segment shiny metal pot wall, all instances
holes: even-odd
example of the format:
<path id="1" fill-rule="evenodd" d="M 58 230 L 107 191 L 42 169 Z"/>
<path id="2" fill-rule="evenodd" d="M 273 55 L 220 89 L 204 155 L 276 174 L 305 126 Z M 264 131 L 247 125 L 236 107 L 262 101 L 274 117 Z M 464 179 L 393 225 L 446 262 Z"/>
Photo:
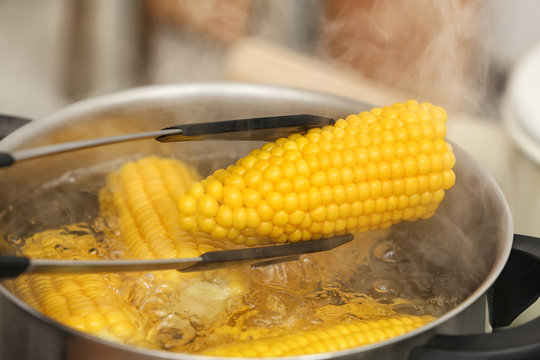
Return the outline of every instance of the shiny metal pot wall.
<path id="1" fill-rule="evenodd" d="M 368 109 L 366 104 L 325 94 L 286 88 L 241 84 L 196 84 L 181 86 L 149 87 L 80 102 L 42 119 L 37 120 L 20 128 L 0 142 L 0 151 L 10 151 L 20 148 L 71 140 L 158 129 L 170 125 L 191 122 L 224 120 L 247 117 L 299 113 L 309 113 L 336 118 Z M 473 257 L 469 270 L 479 279 L 468 296 L 460 305 L 427 326 L 391 340 L 368 346 L 335 353 L 311 355 L 305 359 L 340 358 L 406 359 L 413 348 L 420 346 L 438 333 L 450 333 L 459 334 L 484 332 L 484 294 L 495 281 L 505 265 L 511 249 L 513 232 L 510 213 L 506 202 L 498 186 L 465 152 L 456 147 L 456 163 L 457 184 L 448 193 L 435 217 L 451 224 L 451 228 L 471 239 L 465 250 L 459 250 L 463 244 L 452 243 L 456 237 L 451 233 L 431 237 L 441 253 L 452 254 L 446 258 L 456 262 L 452 266 L 461 266 L 461 257 Z M 0 286 L 0 359 L 116 359 L 200 359 L 200 356 L 155 351 L 121 345 L 96 338 L 66 327 L 40 314 Z M 220 143 L 160 144 L 148 140 L 142 142 L 122 144 L 74 152 L 22 163 L 7 169 L 0 169 L 0 204 L 7 204 L 34 187 L 56 178 L 72 169 L 90 166 L 134 153 L 172 155 L 197 158 L 204 174 L 205 160 L 217 158 L 234 159 L 251 148 L 254 144 Z M 9 210 L 2 205 L 4 214 Z M 5 228 L 14 224 L 1 224 Z"/>

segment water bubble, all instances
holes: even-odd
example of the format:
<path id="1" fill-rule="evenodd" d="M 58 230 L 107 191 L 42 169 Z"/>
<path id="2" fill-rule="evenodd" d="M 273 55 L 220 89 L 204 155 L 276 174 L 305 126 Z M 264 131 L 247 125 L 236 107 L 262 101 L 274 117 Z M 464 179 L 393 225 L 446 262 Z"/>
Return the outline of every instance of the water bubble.
<path id="1" fill-rule="evenodd" d="M 373 289 L 377 292 L 381 294 L 394 294 L 398 292 L 398 288 L 397 284 L 393 281 L 389 279 L 378 279 L 373 282 Z"/>
<path id="2" fill-rule="evenodd" d="M 102 217 L 97 217 L 94 221 L 93 225 L 94 231 L 99 232 L 100 232 L 106 229 L 106 223 L 104 218 Z"/>
<path id="3" fill-rule="evenodd" d="M 436 295 L 438 296 L 434 296 L 428 299 L 428 302 L 435 305 L 440 306 L 442 306 L 445 302 L 445 300 L 443 296 Z"/>
<path id="4" fill-rule="evenodd" d="M 196 330 L 191 322 L 175 314 L 171 314 L 157 322 L 150 330 L 150 331 L 160 345 L 167 350 L 173 350 L 188 343 L 194 339 L 196 335 Z"/>
<path id="5" fill-rule="evenodd" d="M 22 237 L 17 236 L 10 234 L 9 236 L 8 234 L 7 241 L 13 246 L 20 247 L 24 245 L 25 243 L 25 239 Z"/>
<path id="6" fill-rule="evenodd" d="M 376 244 L 372 251 L 373 255 L 379 260 L 388 263 L 395 263 L 401 260 L 401 252 L 399 246 L 393 243 L 389 242 L 385 242 Z"/>
<path id="7" fill-rule="evenodd" d="M 392 305 L 392 309 L 397 312 L 401 314 L 405 314 L 419 316 L 429 314 L 429 312 L 426 312 L 426 307 L 423 301 L 407 301 L 407 303 L 400 303 Z"/>

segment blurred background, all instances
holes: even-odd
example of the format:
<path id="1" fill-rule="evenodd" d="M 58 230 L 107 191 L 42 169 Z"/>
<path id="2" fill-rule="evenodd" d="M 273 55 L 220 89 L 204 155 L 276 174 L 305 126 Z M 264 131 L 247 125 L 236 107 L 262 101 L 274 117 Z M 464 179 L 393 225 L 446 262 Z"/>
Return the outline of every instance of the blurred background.
<path id="1" fill-rule="evenodd" d="M 378 104 L 411 98 L 434 102 L 466 113 L 496 116 L 496 102 L 502 91 L 508 71 L 540 38 L 536 17 L 540 9 L 538 1 L 470 0 L 442 1 L 418 0 L 403 1 L 389 0 L 140 0 L 0 0 L 0 108 L 3 112 L 38 117 L 79 99 L 141 85 L 203 81 L 242 81 L 276 83 L 324 90 Z"/>
<path id="2" fill-rule="evenodd" d="M 446 108 L 450 114 L 448 137 L 469 152 L 499 183 L 509 202 L 514 219 L 516 232 L 540 236 L 540 132 L 526 131 L 540 123 L 540 115 L 536 99 L 540 99 L 540 58 L 534 59 L 531 78 L 526 71 L 522 77 L 531 81 L 534 88 L 518 86 L 511 92 L 508 85 L 516 71 L 531 54 L 540 42 L 540 1 L 513 0 L 235 0 L 0 0 L 0 113 L 13 114 L 37 119 L 77 100 L 144 85 L 216 81 L 234 81 L 278 84 L 331 92 L 380 106 L 410 99 L 433 102 Z M 516 120 L 502 111 L 504 102 L 512 108 L 526 107 L 529 111 Z"/>
<path id="3" fill-rule="evenodd" d="M 532 195 L 539 195 L 540 173 L 538 165 L 540 155 L 540 141 L 519 140 L 506 126 L 501 110 L 509 79 L 515 68 L 540 40 L 540 25 L 536 17 L 540 10 L 540 1 L 466 0 L 169 0 L 0 0 L 0 113 L 13 114 L 37 119 L 78 100 L 143 85 L 217 81 L 235 81 L 279 84 L 332 92 L 376 105 L 383 105 L 412 98 L 436 103 L 445 107 L 450 113 L 449 138 L 469 151 L 498 181 L 510 203 L 518 232 L 540 236 L 540 201 L 530 201 Z M 532 144 L 528 155 L 521 145 L 528 141 Z"/>

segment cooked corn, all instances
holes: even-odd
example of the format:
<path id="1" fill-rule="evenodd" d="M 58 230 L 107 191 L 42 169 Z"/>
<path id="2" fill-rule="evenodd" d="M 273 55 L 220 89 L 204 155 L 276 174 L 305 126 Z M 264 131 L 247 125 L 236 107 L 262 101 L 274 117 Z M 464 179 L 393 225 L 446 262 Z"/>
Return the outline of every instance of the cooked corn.
<path id="1" fill-rule="evenodd" d="M 188 186 L 198 178 L 196 173 L 186 165 L 176 160 L 153 157 L 147 157 L 137 161 L 125 163 L 120 170 L 109 175 L 106 188 L 100 192 L 100 206 L 102 215 L 119 219 L 120 243 L 125 247 L 127 252 L 126 256 L 140 259 L 163 258 L 196 257 L 202 253 L 230 246 L 219 241 L 214 241 L 204 234 L 197 234 L 196 240 L 193 235 L 181 229 L 180 224 L 180 213 L 177 207 L 177 203 L 181 194 L 185 192 Z"/>
<path id="2" fill-rule="evenodd" d="M 202 231 L 217 239 L 228 239 L 240 244 L 255 245 L 268 238 L 275 242 L 296 242 L 355 231 L 364 231 L 388 227 L 397 222 L 430 217 L 443 199 L 446 190 L 453 186 L 456 178 L 452 169 L 455 159 L 450 145 L 444 141 L 447 115 L 442 108 L 426 103 L 408 101 L 339 119 L 334 125 L 308 131 L 305 135 L 295 134 L 264 145 L 225 169 L 219 169 L 202 181 L 194 183 L 178 202 L 181 228 L 187 231 Z"/>
<path id="3" fill-rule="evenodd" d="M 120 295 L 119 290 L 122 286 L 122 280 L 118 274 L 51 275 L 47 274 L 32 274 L 20 276 L 13 280 L 5 281 L 9 289 L 23 300 L 38 310 L 56 320 L 81 331 L 122 342 L 131 343 L 140 341 L 145 338 L 140 329 L 143 322 L 141 315 Z M 21 250 L 24 255 L 36 258 L 75 259 L 97 259 L 100 251 L 95 238 L 89 231 L 75 225 L 59 230 L 51 230 L 36 234 L 27 240 Z"/>
<path id="4" fill-rule="evenodd" d="M 449 145 L 444 141 L 446 114 L 441 108 L 411 101 L 339 119 L 335 125 L 313 130 L 304 135 L 298 134 L 266 144 L 227 168 L 217 171 L 203 181 L 188 166 L 175 160 L 151 157 L 127 163 L 120 170 L 109 175 L 106 186 L 99 194 L 100 214 L 106 221 L 106 240 L 97 244 L 94 236 L 53 231 L 36 234 L 22 248 L 23 254 L 32 257 L 95 259 L 102 255 L 115 258 L 166 258 L 198 256 L 204 252 L 235 247 L 233 243 L 255 245 L 263 238 L 271 238 L 273 242 L 301 241 L 352 231 L 384 228 L 403 220 L 413 220 L 431 216 L 455 180 L 452 170 L 455 160 Z M 211 322 L 236 308 L 249 307 L 244 303 L 249 281 L 239 271 L 230 270 L 184 278 L 176 271 L 154 272 L 139 279 L 138 274 L 26 275 L 9 281 L 9 288 L 26 302 L 55 319 L 83 331 L 122 342 L 177 351 L 196 351 L 213 343 L 197 336 L 198 319 L 208 316 Z M 366 321 L 334 322 L 301 332 L 281 331 L 286 335 L 269 337 L 263 331 L 260 338 L 207 349 L 201 354 L 223 356 L 291 356 L 339 350 L 359 346 L 402 334 L 430 321 L 431 317 L 391 315 Z"/>
<path id="5" fill-rule="evenodd" d="M 155 346 L 156 339 L 146 337 L 154 336 L 163 342 L 178 343 L 174 339 L 175 333 L 163 333 L 153 330 L 167 314 L 184 313 L 188 316 L 193 313 L 201 313 L 223 309 L 225 302 L 208 306 L 214 296 L 216 301 L 243 294 L 246 290 L 246 285 L 241 276 L 233 270 L 223 273 L 192 275 L 189 280 L 179 272 L 172 270 L 151 273 L 141 279 L 141 274 L 122 274 L 48 275 L 34 274 L 22 276 L 8 282 L 9 288 L 23 300 L 50 317 L 76 329 L 113 340 L 147 346 Z M 73 225 L 59 230 L 52 230 L 37 234 L 27 240 L 21 250 L 23 254 L 32 258 L 79 259 L 95 259 L 112 256 L 123 258 L 163 258 L 197 256 L 204 252 L 231 247 L 229 242 L 222 244 L 202 234 L 196 238 L 178 227 L 179 214 L 176 205 L 179 196 L 195 178 L 196 174 L 180 161 L 150 157 L 134 162 L 127 162 L 119 171 L 109 174 L 107 185 L 99 194 L 101 214 L 110 226 L 116 218 L 118 223 L 111 228 L 103 227 L 106 237 L 98 243 L 91 231 Z M 187 304 L 180 312 L 172 301 L 185 286 L 190 288 L 189 294 L 208 287 L 208 280 L 213 283 L 213 292 L 205 292 L 206 300 Z M 180 320 L 175 322 L 178 326 L 189 327 L 189 322 Z M 175 328 L 176 335 L 183 330 Z"/>
<path id="6" fill-rule="evenodd" d="M 433 320 L 432 316 L 393 315 L 371 320 L 358 320 L 346 323 L 326 325 L 314 329 L 286 334 L 282 336 L 265 338 L 256 340 L 232 343 L 207 349 L 200 354 L 210 356 L 237 357 L 272 357 L 295 356 L 338 351 L 386 340 L 390 338 L 404 334 Z"/>
<path id="7" fill-rule="evenodd" d="M 161 258 L 195 257 L 205 252 L 230 248 L 235 245 L 230 242 L 211 239 L 207 234 L 191 234 L 181 229 L 179 225 L 180 214 L 176 205 L 180 194 L 186 191 L 188 185 L 197 179 L 198 175 L 185 164 L 177 160 L 147 157 L 139 160 L 126 163 L 117 171 L 108 176 L 106 187 L 99 194 L 101 214 L 108 219 L 117 219 L 117 228 L 113 228 L 111 236 L 119 245 L 117 250 L 123 250 L 123 257 L 144 259 Z M 129 297 L 131 304 L 143 314 L 149 325 L 145 330 L 150 342 L 161 348 L 177 351 L 194 340 L 195 332 L 190 321 L 192 317 L 215 316 L 219 313 L 225 312 L 228 299 L 244 294 L 247 290 L 245 279 L 234 270 L 204 273 L 183 274 L 175 270 L 154 272 L 145 275 L 128 273 L 124 275 L 124 286 L 129 289 Z"/>
<path id="8" fill-rule="evenodd" d="M 205 252 L 232 248 L 233 244 L 212 239 L 206 234 L 191 234 L 181 229 L 179 225 L 180 214 L 176 205 L 181 194 L 185 192 L 188 186 L 198 178 L 197 173 L 185 164 L 177 160 L 152 157 L 146 157 L 139 160 L 126 163 L 116 172 L 110 174 L 107 180 L 107 185 L 100 193 L 100 207 L 102 215 L 118 219 L 119 238 L 117 242 L 126 248 L 124 257 L 144 259 L 155 258 L 167 258 L 196 257 Z M 176 281 L 183 275 L 179 272 L 172 270 L 153 273 L 155 278 L 162 280 L 166 279 Z"/>

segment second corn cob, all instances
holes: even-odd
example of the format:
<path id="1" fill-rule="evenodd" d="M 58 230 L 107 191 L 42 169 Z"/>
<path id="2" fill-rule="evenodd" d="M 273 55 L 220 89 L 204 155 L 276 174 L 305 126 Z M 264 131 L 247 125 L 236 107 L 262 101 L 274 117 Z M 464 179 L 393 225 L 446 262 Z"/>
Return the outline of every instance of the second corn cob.
<path id="1" fill-rule="evenodd" d="M 191 234 L 181 229 L 178 224 L 180 216 L 177 206 L 178 197 L 186 191 L 187 187 L 198 178 L 197 173 L 187 165 L 177 160 L 152 157 L 147 157 L 134 161 L 127 162 L 117 171 L 108 175 L 106 187 L 99 193 L 101 215 L 118 223 L 109 230 L 117 245 L 113 250 L 126 258 L 152 259 L 156 258 L 195 257 L 205 252 L 226 249 L 236 246 L 230 242 L 212 239 L 206 234 Z M 220 271 L 186 274 L 174 270 L 153 272 L 145 275 L 129 273 L 123 274 L 124 286 L 128 291 L 130 303 L 143 314 L 148 324 L 144 329 L 150 343 L 161 348 L 174 351 L 184 350 L 188 346 L 197 341 L 195 337 L 194 318 L 203 318 L 214 319 L 224 312 L 227 301 L 246 293 L 246 283 L 242 275 L 233 268 Z"/>
<path id="2" fill-rule="evenodd" d="M 432 316 L 393 315 L 367 320 L 358 320 L 336 324 L 329 324 L 305 331 L 295 332 L 276 337 L 268 337 L 251 341 L 237 342 L 207 349 L 201 353 L 208 356 L 241 357 L 272 357 L 295 356 L 322 353 L 343 350 L 386 340 L 393 337 L 404 334 L 433 320 Z"/>
<path id="3" fill-rule="evenodd" d="M 187 190 L 189 185 L 198 179 L 196 172 L 186 165 L 176 160 L 153 157 L 146 157 L 136 161 L 132 161 L 125 164 L 116 172 L 109 174 L 106 187 L 100 192 L 100 207 L 102 216 L 117 219 L 120 241 L 126 252 L 125 256 L 139 259 L 160 258 L 196 257 L 207 251 L 212 251 L 232 246 L 226 242 L 211 239 L 205 234 L 197 234 L 196 238 L 191 234 L 183 230 L 179 225 L 181 216 L 177 207 L 178 198 Z"/>
<path id="4" fill-rule="evenodd" d="M 105 338 L 128 343 L 139 343 L 144 340 L 144 333 L 140 330 L 144 324 L 143 316 L 119 293 L 123 285 L 120 274 L 82 274 L 78 275 L 64 274 L 27 274 L 5 282 L 7 287 L 24 301 L 45 314 L 58 321 L 79 330 Z M 87 227 L 76 223 L 59 230 L 51 230 L 36 234 L 25 241 L 24 245 L 19 250 L 25 255 L 33 258 L 76 259 L 96 260 L 101 251 L 98 243 Z"/>
<path id="5" fill-rule="evenodd" d="M 187 275 L 172 270 L 155 272 L 148 274 L 133 273 L 117 274 L 27 274 L 6 282 L 10 290 L 24 301 L 57 321 L 74 328 L 107 339 L 149 347 L 159 347 L 173 350 L 191 340 L 195 333 L 190 322 L 176 314 L 213 316 L 222 311 L 226 300 L 244 293 L 246 285 L 242 276 L 235 270 Z M 127 163 L 109 175 L 106 187 L 99 193 L 100 211 L 104 221 L 98 221 L 98 230 L 105 232 L 99 243 L 87 224 L 70 225 L 61 229 L 42 232 L 27 239 L 19 250 L 23 254 L 32 258 L 73 259 L 124 258 L 137 258 L 141 259 L 197 256 L 204 252 L 228 248 L 234 245 L 229 242 L 214 241 L 204 234 L 195 236 L 180 229 L 177 224 L 179 215 L 175 204 L 179 196 L 198 176 L 188 166 L 176 160 L 149 157 Z M 204 299 L 195 299 L 203 294 Z"/>
<path id="6" fill-rule="evenodd" d="M 225 169 L 219 169 L 202 181 L 194 183 L 179 201 L 181 227 L 187 231 L 202 231 L 217 239 L 228 239 L 240 244 L 255 245 L 268 238 L 277 243 L 302 241 L 357 231 L 364 231 L 388 227 L 397 222 L 430 217 L 443 199 L 446 190 L 453 186 L 456 178 L 452 170 L 455 160 L 451 147 L 445 140 L 447 115 L 443 109 L 432 104 L 409 101 L 349 116 L 321 129 L 312 129 L 305 135 L 295 134 L 264 145 Z"/>

